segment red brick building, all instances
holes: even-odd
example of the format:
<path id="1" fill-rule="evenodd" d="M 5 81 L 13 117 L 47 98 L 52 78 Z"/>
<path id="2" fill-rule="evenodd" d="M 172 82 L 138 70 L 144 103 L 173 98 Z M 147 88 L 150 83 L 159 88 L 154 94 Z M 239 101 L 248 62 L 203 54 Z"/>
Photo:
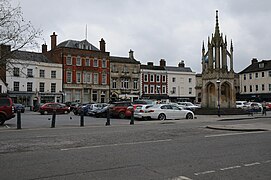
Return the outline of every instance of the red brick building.
<path id="1" fill-rule="evenodd" d="M 105 51 L 105 41 L 101 38 L 100 45 L 100 49 L 97 48 L 90 43 L 86 40 L 79 41 L 73 40 L 68 40 L 61 43 L 57 45 L 57 36 L 54 32 L 51 36 L 51 50 L 47 52 L 47 45 L 42 45 L 42 52 L 49 58 L 53 59 L 55 62 L 63 64 L 63 92 L 65 96 L 64 99 L 65 102 L 70 101 L 78 101 L 83 103 L 96 102 L 108 102 L 109 100 L 110 69 L 110 64 L 109 59 L 110 53 Z"/>

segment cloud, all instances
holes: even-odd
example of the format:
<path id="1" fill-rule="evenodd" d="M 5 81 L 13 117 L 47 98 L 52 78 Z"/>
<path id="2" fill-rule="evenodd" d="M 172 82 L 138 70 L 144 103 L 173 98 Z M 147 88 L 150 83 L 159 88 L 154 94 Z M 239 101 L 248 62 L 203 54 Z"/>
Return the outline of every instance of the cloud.
<path id="1" fill-rule="evenodd" d="M 70 39 L 81 40 L 85 38 L 86 23 L 88 28 L 88 39 L 93 45 L 98 46 L 99 39 L 104 38 L 106 42 L 107 49 L 112 55 L 127 56 L 130 49 L 134 50 L 136 58 L 145 64 L 149 61 L 159 64 L 161 58 L 166 59 L 168 65 L 176 66 L 180 60 L 184 60 L 186 65 L 191 67 L 194 72 L 201 72 L 201 54 L 202 40 L 207 41 L 207 38 L 214 32 L 215 22 L 215 11 L 219 9 L 219 17 L 220 29 L 223 34 L 227 35 L 228 41 L 233 40 L 234 50 L 234 68 L 237 73 L 250 64 L 251 58 L 256 57 L 259 59 L 270 59 L 270 53 L 269 49 L 270 45 L 269 20 L 271 17 L 271 12 L 269 9 L 271 2 L 267 0 L 255 1 L 236 0 L 218 1 L 207 0 L 203 1 L 193 0 L 188 1 L 184 0 L 118 0 L 111 1 L 103 0 L 80 0 L 76 1 L 66 0 L 49 0 L 45 1 L 41 0 L 13 0 L 14 3 L 19 2 L 23 9 L 26 19 L 30 20 L 35 25 L 42 28 L 44 32 L 43 38 L 50 44 L 50 35 L 54 30 L 58 35 L 58 42 L 64 41 Z"/>

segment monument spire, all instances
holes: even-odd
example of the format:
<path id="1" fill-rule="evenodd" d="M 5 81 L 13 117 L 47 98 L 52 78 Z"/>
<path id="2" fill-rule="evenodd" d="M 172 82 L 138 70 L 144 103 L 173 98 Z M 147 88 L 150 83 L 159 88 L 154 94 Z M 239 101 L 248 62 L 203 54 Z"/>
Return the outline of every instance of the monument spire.
<path id="1" fill-rule="evenodd" d="M 220 36 L 219 26 L 218 15 L 218 10 L 216 10 L 216 22 L 215 31 L 215 35 L 213 36 Z"/>

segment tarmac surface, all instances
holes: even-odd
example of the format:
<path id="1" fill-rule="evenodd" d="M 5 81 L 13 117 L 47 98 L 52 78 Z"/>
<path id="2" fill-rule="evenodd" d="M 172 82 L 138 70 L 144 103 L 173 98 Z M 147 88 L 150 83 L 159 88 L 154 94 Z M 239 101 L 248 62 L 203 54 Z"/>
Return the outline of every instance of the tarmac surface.
<path id="1" fill-rule="evenodd" d="M 234 121 L 234 123 L 225 125 L 226 124 L 215 124 L 207 125 L 206 128 L 220 130 L 239 131 L 271 131 L 271 112 L 267 112 L 267 115 L 258 114 L 248 115 L 233 115 L 221 116 L 219 117 L 214 115 L 211 117 L 217 120 L 215 121 L 226 121 L 231 122 L 229 121 Z M 255 120 L 259 119 L 266 120 L 264 121 L 260 121 L 258 122 L 256 121 L 252 123 L 242 123 L 242 120 Z M 206 118 L 202 115 L 198 115 L 197 118 L 199 119 L 203 119 Z M 237 121 L 239 122 L 241 123 L 237 123 Z"/>

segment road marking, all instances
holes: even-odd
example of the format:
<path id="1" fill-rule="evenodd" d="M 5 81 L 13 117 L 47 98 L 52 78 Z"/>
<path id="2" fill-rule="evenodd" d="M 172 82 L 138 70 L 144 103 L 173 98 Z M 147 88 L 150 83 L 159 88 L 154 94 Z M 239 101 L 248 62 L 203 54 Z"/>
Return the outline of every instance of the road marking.
<path id="1" fill-rule="evenodd" d="M 271 161 L 271 160 L 267 160 L 267 161 L 262 162 L 264 163 L 270 163 Z"/>
<path id="2" fill-rule="evenodd" d="M 199 175 L 203 175 L 212 173 L 216 173 L 215 172 L 214 170 L 212 170 L 203 172 L 194 173 L 194 175 L 198 176 Z"/>
<path id="3" fill-rule="evenodd" d="M 248 132 L 234 133 L 219 134 L 211 135 L 206 135 L 205 138 L 216 137 L 231 136 L 238 135 L 251 134 L 255 134 L 269 132 L 267 131 L 259 131 L 255 132 Z"/>
<path id="4" fill-rule="evenodd" d="M 241 168 L 241 166 L 233 166 L 229 167 L 219 169 L 222 171 L 235 169 L 240 168 Z"/>
<path id="5" fill-rule="evenodd" d="M 245 168 L 246 167 L 257 165 L 258 165 L 262 164 L 258 162 L 254 162 L 256 163 L 244 164 Z"/>
<path id="6" fill-rule="evenodd" d="M 144 144 L 152 143 L 167 142 L 172 141 L 172 139 L 163 139 L 165 140 L 161 140 L 147 141 L 136 142 L 126 143 L 110 144 L 103 145 L 89 146 L 79 147 L 69 148 L 59 149 L 62 151 L 74 150 L 85 149 L 97 148 L 108 147 L 120 146 L 129 145 Z"/>
<path id="7" fill-rule="evenodd" d="M 5 125 L 6 128 L 11 128 L 7 125 Z"/>
<path id="8" fill-rule="evenodd" d="M 192 180 L 192 179 L 185 176 L 179 176 L 177 177 L 176 177 L 168 179 L 169 180 Z"/>

